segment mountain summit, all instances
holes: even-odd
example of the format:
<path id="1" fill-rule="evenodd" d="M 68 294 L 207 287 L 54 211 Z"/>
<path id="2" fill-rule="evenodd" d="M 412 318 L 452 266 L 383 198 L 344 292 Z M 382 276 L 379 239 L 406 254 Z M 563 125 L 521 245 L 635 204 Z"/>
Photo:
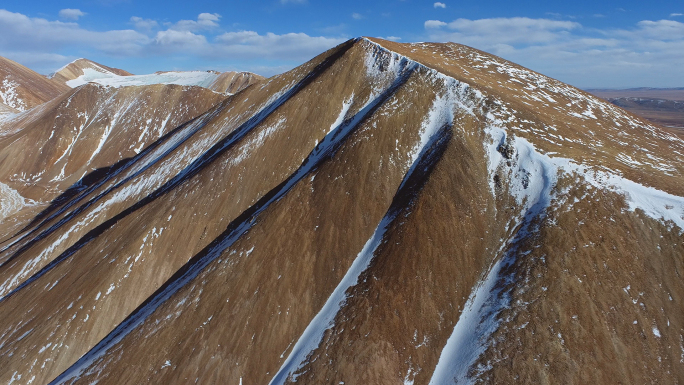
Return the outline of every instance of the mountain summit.
<path id="1" fill-rule="evenodd" d="M 70 63 L 48 76 L 50 78 L 56 81 L 67 85 L 71 82 L 81 77 L 90 75 L 91 77 L 120 76 L 131 76 L 132 74 L 124 70 L 105 66 L 87 59 L 81 58 Z"/>
<path id="2" fill-rule="evenodd" d="M 681 311 L 684 298 L 684 141 L 589 94 L 489 54 L 459 44 L 402 44 L 360 37 L 346 42 L 294 69 L 226 97 L 205 112 L 147 143 L 134 154 L 117 156 L 116 141 L 105 141 L 98 153 L 108 153 L 109 163 L 83 176 L 46 204 L 19 209 L 0 225 L 0 381 L 38 384 L 207 383 L 285 384 L 595 383 L 674 383 L 684 381 L 684 318 Z M 116 121 L 130 121 L 116 130 L 138 133 L 137 111 L 123 103 Z"/>

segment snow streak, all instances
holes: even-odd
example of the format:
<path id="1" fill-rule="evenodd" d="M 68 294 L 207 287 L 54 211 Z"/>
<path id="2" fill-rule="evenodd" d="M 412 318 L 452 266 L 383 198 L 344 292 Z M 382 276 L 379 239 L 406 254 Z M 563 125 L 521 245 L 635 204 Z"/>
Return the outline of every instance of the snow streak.
<path id="1" fill-rule="evenodd" d="M 508 137 L 503 122 L 488 114 L 489 125 L 486 130 L 491 142 L 485 144 L 489 160 L 489 178 L 493 195 L 497 194 L 493 181 L 496 173 L 507 181 L 508 193 L 515 198 L 520 209 L 511 239 L 503 244 L 499 252 L 501 257 L 495 261 L 484 278 L 475 286 L 454 329 L 443 350 L 429 384 L 462 383 L 475 383 L 474 373 L 488 368 L 476 368 L 477 360 L 486 349 L 490 337 L 497 329 L 500 323 L 498 316 L 502 310 L 510 306 L 510 295 L 505 288 L 515 281 L 514 273 L 508 269 L 523 252 L 520 248 L 525 240 L 535 233 L 548 208 L 555 197 L 554 191 L 559 175 L 574 174 L 581 177 L 583 181 L 598 188 L 623 194 L 630 210 L 639 209 L 652 218 L 684 228 L 684 198 L 669 194 L 650 187 L 643 186 L 617 175 L 603 171 L 597 171 L 575 163 L 565 158 L 553 158 L 539 152 L 531 142 L 519 137 Z"/>
<path id="2" fill-rule="evenodd" d="M 507 177 L 509 181 L 509 193 L 514 196 L 522 209 L 514 226 L 516 231 L 510 240 L 502 245 L 498 254 L 504 253 L 499 260 L 495 261 L 482 281 L 474 287 L 457 323 L 441 354 L 430 383 L 435 385 L 450 383 L 474 383 L 470 372 L 480 356 L 485 350 L 491 334 L 495 332 L 499 325 L 498 314 L 511 303 L 505 287 L 514 280 L 512 273 L 505 273 L 507 267 L 514 263 L 520 252 L 520 245 L 536 230 L 537 220 L 545 215 L 546 210 L 551 202 L 553 188 L 556 183 L 557 168 L 547 162 L 544 155 L 538 153 L 530 143 L 520 138 L 511 139 L 506 137 L 506 132 L 494 122 L 486 129 L 492 141 L 488 144 L 490 181 L 495 173 L 503 171 L 509 160 L 511 164 Z M 508 143 L 509 148 L 501 148 Z M 503 154 L 510 154 L 508 158 Z"/>
<path id="3" fill-rule="evenodd" d="M 422 187 L 428 175 L 442 155 L 451 136 L 451 121 L 443 122 L 441 127 L 435 128 L 436 122 L 429 118 L 424 127 L 424 134 L 421 138 L 421 148 L 408 171 L 404 177 L 388 211 L 382 219 L 371 237 L 357 256 L 351 266 L 317 315 L 313 318 L 296 343 L 286 360 L 270 382 L 271 385 L 283 384 L 288 380 L 296 381 L 298 376 L 297 372 L 305 366 L 313 353 L 319 346 L 326 331 L 334 326 L 334 319 L 345 304 L 350 289 L 358 284 L 359 277 L 369 266 L 377 249 L 382 242 L 388 229 L 399 215 L 408 208 L 415 197 Z M 441 100 L 437 98 L 436 102 L 437 106 Z"/>

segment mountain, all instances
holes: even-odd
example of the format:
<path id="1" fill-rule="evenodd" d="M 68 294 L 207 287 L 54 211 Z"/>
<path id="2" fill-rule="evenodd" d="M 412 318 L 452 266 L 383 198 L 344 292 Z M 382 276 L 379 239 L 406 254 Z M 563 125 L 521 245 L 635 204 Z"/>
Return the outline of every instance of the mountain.
<path id="1" fill-rule="evenodd" d="M 648 99 L 628 97 L 621 97 L 619 98 L 610 98 L 608 101 L 626 110 L 630 111 L 651 121 L 668 128 L 679 129 L 674 131 L 684 135 L 684 101 L 680 101 L 663 99 Z"/>
<path id="2" fill-rule="evenodd" d="M 675 383 L 684 381 L 684 318 L 681 311 L 684 298 L 684 141 L 590 94 L 478 50 L 456 44 L 403 44 L 361 37 L 346 42 L 287 72 L 228 96 L 197 118 L 181 123 L 131 157 L 103 158 L 100 168 L 81 177 L 82 169 L 65 171 L 77 180 L 33 215 L 16 215 L 0 224 L 6 236 L 0 250 L 0 381 L 7 383 L 144 383 L 347 384 L 544 383 Z M 124 137 L 136 137 L 139 122 L 120 126 Z M 99 151 L 118 154 L 117 141 L 105 141 Z M 121 119 L 134 119 L 140 112 L 116 107 Z"/>
<path id="3" fill-rule="evenodd" d="M 0 56 L 0 102 L 16 110 L 21 111 L 27 110 L 52 99 L 67 91 L 70 88 L 53 80 L 47 79 L 41 75 L 15 62 Z"/>
<path id="4" fill-rule="evenodd" d="M 94 77 L 92 78 L 115 76 L 131 76 L 132 74 L 124 70 L 110 67 L 97 63 L 87 59 L 81 58 L 70 63 L 48 76 L 50 78 L 58 82 L 74 87 L 73 82 L 78 79 L 84 77 Z"/>

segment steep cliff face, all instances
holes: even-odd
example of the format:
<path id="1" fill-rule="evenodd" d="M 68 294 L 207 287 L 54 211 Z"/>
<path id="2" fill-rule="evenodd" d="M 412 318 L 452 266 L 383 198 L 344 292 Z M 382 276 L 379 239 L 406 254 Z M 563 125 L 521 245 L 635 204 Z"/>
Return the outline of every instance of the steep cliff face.
<path id="1" fill-rule="evenodd" d="M 69 90 L 69 87 L 56 81 L 47 78 L 15 62 L 0 56 L 0 103 L 4 104 L 18 111 L 25 111 L 54 98 Z"/>
<path id="2" fill-rule="evenodd" d="M 158 136 L 139 149 L 105 140 L 98 153 L 136 150 L 130 158 L 108 156 L 91 172 L 36 216 L 15 216 L 14 236 L 5 240 L 0 256 L 0 380 L 39 383 L 310 383 L 439 384 L 456 382 L 627 383 L 684 381 L 684 320 L 682 316 L 684 253 L 684 141 L 584 92 L 491 55 L 456 44 L 400 44 L 374 39 L 354 39 L 326 52 L 304 65 L 226 98 L 205 113 Z M 140 113 L 116 106 L 120 119 L 136 119 Z M 128 132 L 138 123 L 121 123 L 122 138 L 136 138 Z"/>

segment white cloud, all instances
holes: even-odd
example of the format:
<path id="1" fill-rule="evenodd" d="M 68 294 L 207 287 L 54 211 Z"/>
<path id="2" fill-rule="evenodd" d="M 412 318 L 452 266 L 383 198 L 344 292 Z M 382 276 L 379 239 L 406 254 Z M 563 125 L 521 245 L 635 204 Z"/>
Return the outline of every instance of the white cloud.
<path id="1" fill-rule="evenodd" d="M 162 51 L 166 51 L 171 50 L 175 51 L 180 50 L 187 50 L 194 51 L 205 48 L 207 41 L 205 36 L 196 34 L 189 31 L 165 30 L 167 31 L 158 31 L 154 39 L 154 43 L 158 46 L 163 47 Z"/>
<path id="2" fill-rule="evenodd" d="M 145 19 L 135 16 L 134 16 L 130 18 L 130 23 L 133 24 L 136 29 L 148 32 L 151 32 L 154 28 L 158 27 L 158 22 L 154 20 L 150 19 Z"/>
<path id="3" fill-rule="evenodd" d="M 645 37 L 651 39 L 666 41 L 673 40 L 679 40 L 684 39 L 684 23 L 671 20 L 662 20 L 656 21 L 644 20 L 637 23 L 638 29 L 631 31 L 620 31 L 618 35 L 626 36 L 636 38 Z"/>
<path id="4" fill-rule="evenodd" d="M 434 8 L 440 8 L 444 9 L 446 8 L 446 4 L 441 2 L 436 2 L 433 4 Z"/>
<path id="5" fill-rule="evenodd" d="M 0 51 L 37 52 L 51 52 L 68 46 L 83 48 L 94 48 L 103 52 L 118 55 L 132 55 L 151 40 L 148 36 L 132 30 L 114 30 L 102 32 L 83 29 L 76 23 L 71 22 L 51 21 L 40 18 L 31 18 L 19 13 L 15 13 L 0 9 Z"/>
<path id="6" fill-rule="evenodd" d="M 384 37 L 384 39 L 392 41 L 400 41 L 401 39 L 401 37 L 393 36 L 386 36 L 388 37 Z"/>
<path id="7" fill-rule="evenodd" d="M 212 50 L 215 55 L 238 55 L 242 58 L 256 58 L 290 60 L 307 60 L 322 52 L 343 42 L 346 39 L 340 38 L 316 37 L 301 33 L 291 33 L 279 35 L 272 33 L 261 35 L 254 31 L 241 31 L 237 32 L 228 32 L 216 37 L 216 46 Z"/>
<path id="8" fill-rule="evenodd" d="M 336 37 L 312 36 L 302 33 L 276 34 L 272 33 L 260 34 L 254 31 L 225 32 L 209 40 L 205 35 L 209 32 L 217 33 L 221 16 L 214 13 L 202 13 L 194 20 L 184 20 L 160 25 L 157 21 L 134 16 L 128 21 L 136 30 L 93 31 L 82 27 L 76 22 L 53 21 L 41 18 L 34 18 L 0 9 L 0 55 L 8 57 L 41 72 L 48 73 L 74 59 L 70 53 L 77 49 L 79 56 L 93 57 L 112 56 L 130 58 L 156 58 L 145 62 L 161 61 L 169 57 L 177 58 L 191 69 L 206 67 L 222 70 L 228 67 L 232 69 L 249 70 L 266 75 L 272 75 L 294 67 L 348 39 L 338 31 Z M 154 70 L 155 65 L 142 64 L 148 68 L 142 71 Z M 133 66 L 128 66 L 130 70 L 137 71 Z"/>
<path id="9" fill-rule="evenodd" d="M 169 29 L 180 31 L 193 31 L 210 30 L 219 27 L 218 21 L 222 16 L 217 13 L 202 13 L 198 15 L 197 20 L 181 20 L 175 23 L 169 25 Z"/>
<path id="10" fill-rule="evenodd" d="M 427 29 L 435 29 L 440 28 L 447 25 L 447 24 L 448 23 L 437 20 L 429 20 L 424 23 L 424 27 Z"/>
<path id="11" fill-rule="evenodd" d="M 670 17 L 675 17 L 684 16 L 684 14 L 680 13 L 672 13 L 671 12 Z"/>
<path id="12" fill-rule="evenodd" d="M 87 14 L 78 9 L 63 9 L 59 11 L 59 17 L 66 20 L 77 20 L 81 17 L 86 15 Z"/>
<path id="13" fill-rule="evenodd" d="M 363 15 L 362 15 L 358 13 L 353 13 L 352 15 L 352 19 L 353 18 L 357 20 L 359 20 L 363 18 Z"/>
<path id="14" fill-rule="evenodd" d="M 38 68 L 42 73 L 46 74 L 64 65 L 65 64 L 78 58 L 76 57 L 72 57 L 59 54 L 50 53 L 28 52 L 23 52 L 3 51 L 1 55 L 32 69 Z"/>
<path id="15" fill-rule="evenodd" d="M 505 44 L 550 42 L 556 40 L 567 32 L 582 27 L 579 23 L 567 21 L 562 21 L 546 19 L 534 19 L 523 17 L 515 17 L 513 18 L 498 18 L 471 20 L 461 18 L 447 24 L 448 29 L 454 31 L 450 35 L 454 38 L 462 38 L 466 37 L 470 40 L 483 42 L 494 41 Z"/>

